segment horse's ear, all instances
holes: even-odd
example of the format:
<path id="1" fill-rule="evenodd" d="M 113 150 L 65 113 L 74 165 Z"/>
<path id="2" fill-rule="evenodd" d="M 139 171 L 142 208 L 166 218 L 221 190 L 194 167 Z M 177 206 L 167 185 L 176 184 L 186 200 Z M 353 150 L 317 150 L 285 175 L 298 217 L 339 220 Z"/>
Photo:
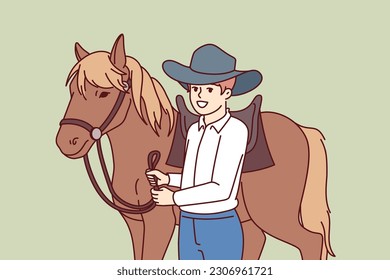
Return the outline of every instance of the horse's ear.
<path id="1" fill-rule="evenodd" d="M 75 54 L 78 61 L 82 60 L 82 59 L 88 55 L 90 54 L 77 42 L 75 44 Z"/>
<path id="2" fill-rule="evenodd" d="M 113 46 L 110 56 L 110 60 L 114 66 L 121 70 L 125 68 L 126 64 L 126 55 L 124 45 L 124 35 L 122 34 L 120 34 L 116 40 Z"/>

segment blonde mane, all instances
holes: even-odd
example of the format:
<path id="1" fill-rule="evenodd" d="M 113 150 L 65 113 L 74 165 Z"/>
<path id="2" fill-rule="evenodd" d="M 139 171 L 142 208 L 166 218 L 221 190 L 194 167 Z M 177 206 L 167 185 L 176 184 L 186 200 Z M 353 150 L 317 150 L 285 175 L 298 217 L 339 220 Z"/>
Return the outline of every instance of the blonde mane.
<path id="1" fill-rule="evenodd" d="M 150 125 L 155 133 L 158 134 L 158 129 L 161 129 L 161 125 L 163 114 L 167 115 L 169 122 L 169 129 L 168 134 L 172 131 L 174 124 L 174 114 L 172 106 L 165 91 L 159 82 L 154 78 L 141 66 L 137 60 L 132 57 L 126 56 L 126 65 L 130 72 L 129 78 L 131 82 L 132 98 L 137 112 L 143 122 Z M 75 78 L 77 79 L 77 86 L 79 93 L 85 96 L 85 83 L 88 82 L 96 87 L 105 88 L 110 88 L 114 87 L 120 90 L 124 90 L 124 85 L 122 79 L 124 72 L 114 67 L 110 61 L 108 52 L 101 51 L 90 54 L 78 62 L 71 70 L 67 78 L 66 85 Z"/>

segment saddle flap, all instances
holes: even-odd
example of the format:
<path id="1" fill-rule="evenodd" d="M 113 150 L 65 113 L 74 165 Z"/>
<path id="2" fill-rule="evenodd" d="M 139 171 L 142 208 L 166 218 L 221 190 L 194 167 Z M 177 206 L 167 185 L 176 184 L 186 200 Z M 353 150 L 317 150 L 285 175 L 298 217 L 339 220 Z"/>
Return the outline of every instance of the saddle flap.
<path id="1" fill-rule="evenodd" d="M 257 95 L 250 104 L 250 105 L 243 109 L 239 111 L 232 111 L 231 114 L 234 117 L 240 120 L 247 126 L 248 130 L 248 141 L 247 148 L 246 152 L 249 153 L 254 147 L 257 141 L 258 133 L 258 125 L 261 105 L 262 101 L 262 95 Z"/>

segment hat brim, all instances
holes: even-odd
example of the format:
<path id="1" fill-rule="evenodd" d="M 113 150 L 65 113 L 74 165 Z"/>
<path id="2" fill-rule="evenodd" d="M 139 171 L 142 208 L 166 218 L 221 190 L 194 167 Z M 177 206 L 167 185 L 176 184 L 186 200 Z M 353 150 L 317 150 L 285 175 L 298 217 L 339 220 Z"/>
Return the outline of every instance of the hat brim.
<path id="1" fill-rule="evenodd" d="M 260 84 L 262 80 L 262 76 L 260 72 L 256 70 L 242 71 L 238 71 L 236 70 L 231 72 L 218 74 L 201 73 L 195 71 L 190 68 L 175 61 L 168 60 L 163 63 L 162 67 L 165 73 L 171 78 L 179 82 L 184 89 L 188 90 L 188 84 L 200 85 L 209 84 L 220 82 L 236 77 L 236 81 L 234 86 L 232 90 L 232 95 L 238 95 L 246 93 L 254 89 Z"/>

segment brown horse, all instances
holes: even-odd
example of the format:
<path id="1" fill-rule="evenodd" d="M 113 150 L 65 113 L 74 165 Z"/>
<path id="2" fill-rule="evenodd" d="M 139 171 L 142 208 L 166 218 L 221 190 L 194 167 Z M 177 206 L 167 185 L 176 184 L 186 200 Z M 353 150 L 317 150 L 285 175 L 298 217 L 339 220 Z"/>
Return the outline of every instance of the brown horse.
<path id="1" fill-rule="evenodd" d="M 65 156 L 74 159 L 84 157 L 88 169 L 89 163 L 86 155 L 96 141 L 100 146 L 100 136 L 106 134 L 110 142 L 113 159 L 112 191 L 113 195 L 113 203 L 104 199 L 122 215 L 130 231 L 135 259 L 163 259 L 178 220 L 178 208 L 170 206 L 156 206 L 151 203 L 150 186 L 144 172 L 148 168 L 146 158 L 151 150 L 161 150 L 161 158 L 157 168 L 166 172 L 179 172 L 180 170 L 165 164 L 171 147 L 176 121 L 177 112 L 172 106 L 161 84 L 148 73 L 137 60 L 125 54 L 123 34 L 114 43 L 111 53 L 102 51 L 89 53 L 76 42 L 75 53 L 78 61 L 70 72 L 67 81 L 71 93 L 70 101 L 56 138 L 57 145 Z M 280 114 L 271 112 L 263 112 L 261 116 L 266 137 L 275 165 L 265 169 L 242 174 L 240 189 L 238 194 L 239 204 L 237 209 L 242 225 L 244 236 L 243 259 L 259 259 L 265 243 L 266 233 L 299 249 L 302 259 L 326 259 L 329 254 L 334 255 L 330 245 L 330 220 L 326 194 L 327 176 L 327 158 L 322 135 L 317 129 L 300 126 L 290 119 Z M 90 169 L 88 173 L 96 188 L 93 176 Z M 110 180 L 107 175 L 106 181 L 110 185 Z"/>

